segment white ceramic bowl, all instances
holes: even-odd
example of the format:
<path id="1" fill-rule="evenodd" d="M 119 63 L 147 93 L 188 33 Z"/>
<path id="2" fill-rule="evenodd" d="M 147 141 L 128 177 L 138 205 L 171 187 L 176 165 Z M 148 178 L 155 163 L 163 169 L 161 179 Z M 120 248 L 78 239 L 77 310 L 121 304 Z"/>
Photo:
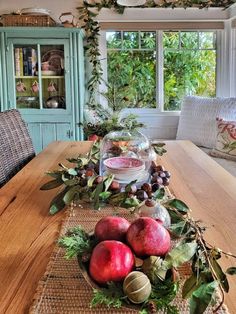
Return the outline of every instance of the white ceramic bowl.
<path id="1" fill-rule="evenodd" d="M 116 180 L 127 181 L 129 181 L 138 180 L 140 176 L 143 176 L 143 173 L 145 169 L 145 165 L 143 161 L 139 159 L 130 157 L 115 157 L 107 159 L 104 162 L 105 167 L 106 165 L 107 173 L 112 174 L 114 175 Z"/>

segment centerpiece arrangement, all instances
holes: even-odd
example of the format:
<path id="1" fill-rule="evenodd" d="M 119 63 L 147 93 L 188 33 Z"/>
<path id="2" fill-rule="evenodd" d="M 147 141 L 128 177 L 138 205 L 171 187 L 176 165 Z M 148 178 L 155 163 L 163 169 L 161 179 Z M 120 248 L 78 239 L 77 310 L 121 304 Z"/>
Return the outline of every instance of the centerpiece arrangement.
<path id="1" fill-rule="evenodd" d="M 60 169 L 47 173 L 54 178 L 40 189 L 45 190 L 63 185 L 63 189 L 52 201 L 49 213 L 54 214 L 68 205 L 73 206 L 77 203 L 89 202 L 93 208 L 98 210 L 106 206 L 114 207 L 114 216 L 108 216 L 99 221 L 92 232 L 88 233 L 80 226 L 68 231 L 59 241 L 60 245 L 66 248 L 66 258 L 76 256 L 85 277 L 94 290 L 94 295 L 91 301 L 92 307 L 100 304 L 118 308 L 122 306 L 134 307 L 142 313 L 154 313 L 159 309 L 171 314 L 178 313 L 178 308 L 172 304 L 181 286 L 183 298 L 189 300 L 190 314 L 202 314 L 210 303 L 217 310 L 221 307 L 224 301 L 224 293 L 229 291 L 227 276 L 236 274 L 236 267 L 228 268 L 225 273 L 218 262 L 222 255 L 236 257 L 206 242 L 203 236 L 205 228 L 201 226 L 200 222 L 192 219 L 188 206 L 183 202 L 173 197 L 167 188 L 171 175 L 163 166 L 155 164 L 153 150 L 160 154 L 165 153 L 164 144 L 160 143 L 151 145 L 142 134 L 129 134 L 124 132 L 120 134 L 109 133 L 101 143 L 94 143 L 89 153 L 67 160 L 73 164 L 73 168 L 60 164 Z M 178 268 L 188 262 L 189 275 L 183 283 L 178 275 Z M 131 215 L 129 221 L 119 216 L 119 208 L 127 208 Z"/>

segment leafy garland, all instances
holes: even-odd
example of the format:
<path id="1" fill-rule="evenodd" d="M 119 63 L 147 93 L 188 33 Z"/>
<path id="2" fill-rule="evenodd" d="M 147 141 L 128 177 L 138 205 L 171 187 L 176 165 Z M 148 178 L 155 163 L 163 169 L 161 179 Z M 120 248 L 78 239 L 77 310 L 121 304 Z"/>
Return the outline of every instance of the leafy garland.
<path id="1" fill-rule="evenodd" d="M 88 106 L 92 109 L 96 109 L 96 93 L 98 89 L 99 84 L 101 84 L 103 71 L 101 66 L 99 46 L 99 34 L 100 28 L 99 23 L 96 18 L 102 8 L 106 8 L 113 9 L 119 14 L 123 14 L 126 8 L 117 4 L 116 0 L 101 0 L 100 2 L 96 2 L 96 1 L 92 3 L 87 0 L 83 0 L 83 6 L 78 7 L 79 15 L 79 19 L 82 23 L 82 27 L 85 31 L 87 44 L 86 44 L 85 48 L 89 61 L 92 66 L 91 78 L 88 82 L 89 97 Z M 232 5 L 236 2 L 236 0 L 159 0 L 155 2 L 154 0 L 148 0 L 145 5 L 139 7 L 142 8 L 172 8 L 181 7 L 185 8 L 192 7 L 198 7 L 199 9 L 213 7 L 220 7 L 227 8 Z"/>
<path id="2" fill-rule="evenodd" d="M 178 283 L 172 281 L 168 275 L 171 269 L 176 269 L 184 263 L 190 261 L 192 272 L 191 276 L 185 281 L 182 291 L 182 298 L 189 299 L 190 307 L 190 314 L 202 314 L 212 301 L 217 287 L 221 293 L 221 299 L 214 312 L 220 308 L 224 301 L 224 293 L 229 292 L 229 286 L 227 275 L 236 275 L 236 267 L 230 267 L 224 272 L 218 262 L 222 255 L 229 256 L 236 258 L 233 254 L 225 252 L 218 248 L 207 243 L 203 236 L 205 228 L 201 226 L 199 221 L 194 221 L 190 214 L 190 210 L 186 204 L 180 200 L 166 198 L 165 188 L 160 188 L 151 195 L 152 199 L 161 203 L 169 212 L 171 219 L 170 233 L 175 237 L 181 238 L 181 242 L 162 259 L 153 255 L 143 262 L 143 270 L 149 277 L 152 283 L 152 292 L 147 302 L 143 304 L 140 313 L 145 314 L 152 308 L 162 309 L 171 314 L 178 314 L 177 309 L 169 303 L 176 297 L 178 289 Z M 96 174 L 99 163 L 99 144 L 95 143 L 88 154 L 67 160 L 75 164 L 75 168 L 69 168 L 60 163 L 61 169 L 47 173 L 55 179 L 43 185 L 40 189 L 47 190 L 64 185 L 64 189 L 51 201 L 50 213 L 54 214 L 68 205 L 84 200 L 92 203 L 95 209 L 99 209 L 106 204 L 128 208 L 134 213 L 142 203 L 133 192 L 134 181 L 126 185 L 124 191 L 118 191 L 113 180 L 113 176 L 102 177 Z M 77 256 L 82 263 L 89 260 L 92 251 L 97 241 L 90 237 L 80 226 L 71 230 L 59 240 L 59 244 L 67 249 L 66 258 Z M 91 305 L 103 304 L 109 307 L 120 307 L 128 301 L 124 295 L 119 293 L 120 286 L 104 288 L 104 289 L 95 290 Z M 154 146 L 156 152 L 162 155 L 165 151 L 163 143 L 159 143 Z"/>

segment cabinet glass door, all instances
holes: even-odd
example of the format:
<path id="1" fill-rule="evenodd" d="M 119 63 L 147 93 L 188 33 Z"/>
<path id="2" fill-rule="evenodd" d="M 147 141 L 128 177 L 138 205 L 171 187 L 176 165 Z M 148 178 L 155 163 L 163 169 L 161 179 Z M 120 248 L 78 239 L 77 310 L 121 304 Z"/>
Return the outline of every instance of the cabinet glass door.
<path id="1" fill-rule="evenodd" d="M 20 109 L 21 108 L 33 108 L 40 109 L 39 92 L 39 85 L 40 83 L 38 78 L 37 67 L 38 62 L 37 53 L 37 46 L 35 45 L 30 46 L 26 45 L 22 46 L 23 45 L 14 45 L 14 60 L 15 82 L 16 108 Z"/>
<path id="2" fill-rule="evenodd" d="M 66 109 L 65 98 L 65 90 L 64 67 L 64 45 L 40 45 L 41 64 L 41 68 L 42 90 L 42 98 L 43 108 L 57 108 Z"/>
<path id="3" fill-rule="evenodd" d="M 64 61 L 65 60 L 64 53 L 64 45 L 62 44 L 51 45 L 47 44 L 13 44 L 14 57 L 14 69 L 15 89 L 14 94 L 16 109 L 66 109 L 66 103 L 65 99 L 66 95 Z"/>

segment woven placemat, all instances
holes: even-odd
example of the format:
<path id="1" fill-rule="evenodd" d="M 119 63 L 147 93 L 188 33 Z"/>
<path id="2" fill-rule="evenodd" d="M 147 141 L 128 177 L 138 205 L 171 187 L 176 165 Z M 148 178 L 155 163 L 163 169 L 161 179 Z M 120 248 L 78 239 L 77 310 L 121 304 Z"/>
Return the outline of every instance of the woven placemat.
<path id="1" fill-rule="evenodd" d="M 124 314 L 129 313 L 138 313 L 139 311 L 123 307 L 120 309 L 109 309 L 103 306 L 92 308 L 90 307 L 90 303 L 92 295 L 92 290 L 84 278 L 79 268 L 76 257 L 70 260 L 65 260 L 64 255 L 64 250 L 56 245 L 51 257 L 46 271 L 39 283 L 35 294 L 33 303 L 30 310 L 29 314 L 37 314 L 41 313 L 46 314 L 53 313 L 58 314 L 81 313 L 85 314 L 94 313 L 98 314 L 113 313 L 111 314 L 120 313 Z M 100 211 L 96 211 L 85 208 L 76 208 L 73 210 L 67 209 L 67 217 L 63 223 L 59 237 L 62 235 L 70 228 L 80 225 L 88 232 L 93 230 L 98 220 L 105 216 L 114 214 L 114 210 L 107 208 Z M 181 291 L 172 304 L 177 305 L 180 313 L 183 314 L 189 314 L 189 309 L 188 302 L 181 299 Z M 179 271 L 182 283 L 184 282 L 184 278 L 189 274 L 189 268 L 187 265 L 180 268 Z M 133 220 L 134 216 L 129 214 L 127 210 L 122 210 L 118 213 L 129 220 Z M 217 313 L 220 314 L 229 314 L 227 308 L 224 304 Z M 214 312 L 212 308 L 209 306 L 205 313 L 209 314 Z M 164 313 L 160 311 L 157 313 Z"/>

